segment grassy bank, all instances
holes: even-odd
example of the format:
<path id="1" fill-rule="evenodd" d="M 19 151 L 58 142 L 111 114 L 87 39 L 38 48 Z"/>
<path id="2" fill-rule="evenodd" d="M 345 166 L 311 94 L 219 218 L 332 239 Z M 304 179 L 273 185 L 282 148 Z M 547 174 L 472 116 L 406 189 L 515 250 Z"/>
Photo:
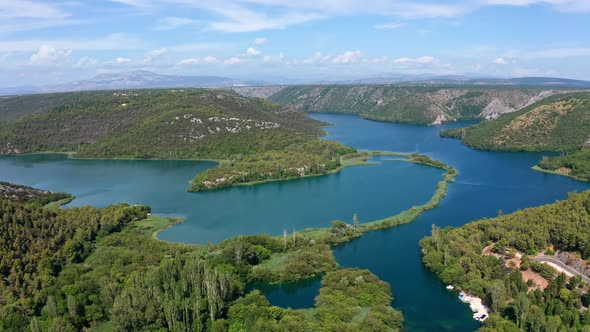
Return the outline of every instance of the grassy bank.
<path id="1" fill-rule="evenodd" d="M 551 170 L 542 168 L 540 166 L 536 165 L 532 167 L 531 168 L 531 169 L 537 171 L 554 175 L 564 176 L 567 177 L 580 181 L 587 181 L 589 180 L 580 177 L 574 176 L 576 175 L 566 174 L 564 173 Z"/>
<path id="2" fill-rule="evenodd" d="M 44 205 L 44 208 L 52 210 L 58 209 L 64 205 L 65 205 L 73 201 L 75 198 L 76 197 L 72 196 L 63 199 L 48 203 L 49 204 Z"/>
<path id="3" fill-rule="evenodd" d="M 443 175 L 443 180 L 438 182 L 436 190 L 430 200 L 422 205 L 412 207 L 396 215 L 379 220 L 363 223 L 356 227 L 357 234 L 352 234 L 353 236 L 343 241 L 338 241 L 335 243 L 343 243 L 359 236 L 363 233 L 383 229 L 389 228 L 412 222 L 422 213 L 435 208 L 446 195 L 448 190 L 449 183 L 453 182 L 458 173 L 454 168 L 441 162 L 430 159 L 428 156 L 416 154 L 407 154 L 383 151 L 372 151 L 367 154 L 373 156 L 398 156 L 406 159 L 394 159 L 400 161 L 411 162 L 426 165 L 443 169 L 446 171 Z M 329 236 L 333 228 L 316 228 L 302 231 L 301 233 L 315 239 Z"/>

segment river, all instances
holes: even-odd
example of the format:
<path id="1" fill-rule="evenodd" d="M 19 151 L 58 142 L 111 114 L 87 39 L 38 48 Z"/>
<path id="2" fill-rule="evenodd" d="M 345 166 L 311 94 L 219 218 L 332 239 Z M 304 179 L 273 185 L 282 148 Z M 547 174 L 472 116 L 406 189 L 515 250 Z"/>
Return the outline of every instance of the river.
<path id="1" fill-rule="evenodd" d="M 276 235 L 309 227 L 327 227 L 334 218 L 349 221 L 356 212 L 361 222 L 375 220 L 396 214 L 414 205 L 420 205 L 429 200 L 443 171 L 432 167 L 397 161 L 388 161 L 386 157 L 376 159 L 377 165 L 349 167 L 333 175 L 225 189 L 213 192 L 187 193 L 188 181 L 198 173 L 216 165 L 211 162 L 171 161 L 76 160 L 53 154 L 0 157 L 0 180 L 74 194 L 76 198 L 69 206 L 91 205 L 100 206 L 121 202 L 151 205 L 154 213 L 185 217 L 185 222 L 163 231 L 159 236 L 163 240 L 188 243 L 217 242 L 234 235 L 267 233 Z M 442 129 L 466 124 L 457 123 L 440 126 L 421 126 L 373 122 L 349 115 L 313 114 L 315 118 L 335 125 L 327 128 L 328 138 L 359 149 L 423 153 L 455 167 L 460 173 L 438 208 L 425 213 L 412 223 L 387 230 L 368 233 L 350 243 L 334 248 L 340 266 L 367 268 L 391 284 L 394 297 L 393 306 L 403 311 L 405 319 L 404 329 L 410 331 L 472 331 L 478 327 L 467 307 L 457 300 L 455 294 L 446 290 L 434 275 L 422 267 L 417 241 L 430 232 L 431 225 L 458 226 L 483 217 L 493 217 L 501 210 L 506 213 L 519 209 L 549 203 L 566 197 L 568 192 L 589 189 L 589 184 L 567 178 L 534 171 L 530 169 L 543 155 L 538 153 L 498 153 L 478 151 L 466 147 L 457 140 L 439 138 L 438 133 Z M 320 284 L 319 280 L 309 280 L 298 284 L 261 287 L 272 303 L 297 308 L 312 306 Z"/>

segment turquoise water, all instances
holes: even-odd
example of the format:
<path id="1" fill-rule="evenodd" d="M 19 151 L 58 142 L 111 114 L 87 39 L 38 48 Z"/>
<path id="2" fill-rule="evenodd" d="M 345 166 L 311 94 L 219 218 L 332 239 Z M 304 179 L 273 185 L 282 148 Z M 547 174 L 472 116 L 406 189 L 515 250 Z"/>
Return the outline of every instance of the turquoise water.
<path id="1" fill-rule="evenodd" d="M 590 184 L 563 177 L 530 170 L 543 155 L 539 153 L 500 153 L 479 151 L 468 148 L 455 139 L 439 138 L 440 129 L 466 125 L 461 123 L 432 127 L 382 123 L 359 119 L 353 116 L 325 114 L 316 114 L 314 118 L 336 125 L 326 128 L 330 138 L 361 149 L 389 150 L 404 152 L 417 152 L 427 154 L 456 168 L 461 173 L 449 188 L 448 194 L 436 209 L 425 212 L 412 223 L 387 230 L 369 233 L 349 243 L 334 249 L 337 260 L 341 266 L 367 268 L 391 284 L 394 297 L 393 306 L 403 311 L 405 319 L 404 330 L 413 331 L 472 331 L 479 326 L 472 318 L 469 309 L 456 299 L 456 294 L 446 290 L 443 284 L 421 264 L 418 241 L 430 232 L 431 225 L 448 226 L 459 226 L 476 219 L 496 216 L 499 210 L 509 213 L 519 209 L 545 204 L 567 197 L 568 192 L 590 190 Z"/>
<path id="2" fill-rule="evenodd" d="M 46 189 L 73 193 L 76 197 L 71 206 L 88 205 L 103 206 L 122 201 L 153 206 L 154 213 L 186 217 L 186 221 L 161 233 L 161 239 L 190 243 L 216 242 L 238 234 L 281 234 L 284 228 L 288 230 L 327 226 L 334 219 L 350 220 L 356 212 L 361 222 L 383 218 L 429 200 L 443 172 L 439 169 L 404 162 L 376 160 L 381 164 L 347 168 L 333 175 L 202 193 L 187 193 L 188 181 L 198 173 L 216 165 L 212 162 L 71 160 L 62 155 L 29 155 L 0 158 L 0 179 Z M 454 166 L 461 173 L 440 206 L 420 216 L 415 222 L 388 230 L 369 233 L 354 241 L 336 248 L 335 254 L 340 265 L 367 268 L 392 285 L 394 307 L 402 310 L 406 319 L 405 331 L 473 331 L 478 325 L 472 320 L 470 310 L 456 299 L 456 294 L 447 291 L 434 275 L 425 270 L 420 261 L 418 240 L 429 233 L 431 224 L 459 226 L 475 219 L 495 216 L 501 208 L 505 213 L 562 199 L 571 191 L 589 189 L 589 184 L 529 170 L 543 155 L 532 153 L 492 153 L 469 149 L 456 140 L 439 138 L 439 129 L 461 125 L 456 124 L 434 127 L 403 125 L 374 122 L 347 115 L 315 114 L 314 118 L 336 125 L 326 129 L 330 138 L 360 149 L 424 153 Z M 263 290 L 273 304 L 299 308 L 312 306 L 320 284 L 319 280 L 309 280 L 299 284 L 277 285 L 254 285 Z"/>
<path id="3" fill-rule="evenodd" d="M 422 204 L 429 200 L 443 171 L 436 168 L 406 162 L 375 159 L 376 165 L 349 167 L 333 175 L 225 189 L 211 192 L 187 193 L 188 181 L 196 174 L 216 164 L 209 162 L 171 161 L 137 161 L 77 160 L 68 159 L 63 155 L 44 154 L 0 158 L 1 180 L 57 191 L 70 192 L 77 197 L 69 206 L 91 205 L 102 206 L 119 202 L 150 205 L 156 214 L 182 216 L 186 222 L 159 233 L 159 237 L 164 240 L 189 243 L 213 243 L 240 234 L 281 234 L 285 228 L 289 231 L 313 227 L 329 227 L 333 219 L 351 220 L 354 213 L 358 214 L 360 221 L 370 221 L 396 214 L 414 205 Z"/>

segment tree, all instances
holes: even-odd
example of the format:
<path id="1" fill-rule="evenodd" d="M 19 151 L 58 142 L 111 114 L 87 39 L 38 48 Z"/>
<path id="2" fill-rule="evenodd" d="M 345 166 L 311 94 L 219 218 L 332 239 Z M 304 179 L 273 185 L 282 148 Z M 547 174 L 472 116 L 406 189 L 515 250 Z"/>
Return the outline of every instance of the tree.
<path id="1" fill-rule="evenodd" d="M 505 286 L 502 280 L 494 280 L 491 285 L 489 292 L 491 296 L 492 308 L 493 312 L 501 312 L 502 308 L 504 307 L 504 303 L 506 298 L 506 291 Z"/>
<path id="2" fill-rule="evenodd" d="M 284 249 L 286 252 L 287 246 L 287 233 L 286 228 L 284 228 L 283 237 L 283 243 Z"/>
<path id="3" fill-rule="evenodd" d="M 517 326 L 521 328 L 525 327 L 524 326 L 525 320 L 529 310 L 531 303 L 526 294 L 521 292 L 517 295 L 516 300 L 514 304 L 515 308 Z"/>

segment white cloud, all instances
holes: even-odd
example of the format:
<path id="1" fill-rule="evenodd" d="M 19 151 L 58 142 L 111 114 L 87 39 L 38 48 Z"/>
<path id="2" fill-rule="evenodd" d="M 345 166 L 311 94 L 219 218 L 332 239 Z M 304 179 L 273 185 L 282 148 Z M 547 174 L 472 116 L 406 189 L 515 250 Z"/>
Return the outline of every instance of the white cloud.
<path id="1" fill-rule="evenodd" d="M 317 52 L 312 55 L 312 56 L 305 58 L 302 62 L 302 64 L 314 64 L 323 63 L 329 61 L 332 57 L 328 55 L 326 55 L 321 52 Z"/>
<path id="2" fill-rule="evenodd" d="M 183 27 L 189 26 L 193 26 L 201 23 L 201 21 L 188 18 L 178 17 L 165 17 L 157 21 L 157 25 L 153 29 L 159 31 L 164 31 L 177 29 Z"/>
<path id="3" fill-rule="evenodd" d="M 62 19 L 52 20 L 37 20 L 33 21 L 27 20 L 27 22 L 17 21 L 12 20 L 12 23 L 4 24 L 0 24 L 0 33 L 11 33 L 25 31 L 44 29 L 74 25 L 87 24 L 91 22 L 84 20 Z"/>
<path id="4" fill-rule="evenodd" d="M 212 64 L 214 63 L 218 63 L 219 61 L 216 57 L 212 56 L 206 56 L 202 59 L 204 63 Z"/>
<path id="5" fill-rule="evenodd" d="M 281 29 L 293 25 L 301 24 L 337 16 L 364 15 L 373 15 L 406 19 L 445 18 L 456 18 L 485 7 L 496 6 L 520 6 L 547 5 L 559 11 L 580 12 L 590 12 L 590 0 L 462 0 L 450 1 L 414 0 L 398 0 L 394 1 L 380 0 L 301 0 L 297 1 L 287 0 L 226 0 L 222 1 L 204 0 L 197 1 L 189 0 L 109 0 L 115 2 L 123 3 L 143 9 L 151 7 L 156 8 L 163 8 L 167 6 L 179 6 L 204 10 L 214 14 L 216 18 L 205 22 L 210 29 L 226 32 L 251 32 L 272 29 Z M 399 27 L 397 23 L 379 25 L 385 29 Z"/>
<path id="6" fill-rule="evenodd" d="M 376 29 L 387 30 L 395 29 L 406 26 L 406 23 L 403 23 L 400 22 L 396 23 L 389 23 L 377 25 L 374 26 Z"/>
<path id="7" fill-rule="evenodd" d="M 267 55 L 263 57 L 263 61 L 264 63 L 268 63 L 272 62 L 279 63 L 283 62 L 283 61 L 285 57 L 283 52 L 281 52 L 275 57 L 269 56 Z"/>
<path id="8" fill-rule="evenodd" d="M 4 19 L 19 18 L 49 19 L 62 19 L 66 18 L 70 15 L 59 8 L 59 7 L 45 3 L 35 2 L 27 0 L 0 0 L 0 18 Z"/>
<path id="9" fill-rule="evenodd" d="M 534 58 L 558 58 L 581 57 L 585 57 L 590 56 L 590 47 L 579 47 L 575 48 L 556 48 L 537 51 L 531 52 L 524 54 L 525 57 Z"/>
<path id="10" fill-rule="evenodd" d="M 331 61 L 335 64 L 350 64 L 359 62 L 362 57 L 362 53 L 359 49 L 355 51 L 347 51 L 339 55 L 335 56 Z"/>
<path id="11" fill-rule="evenodd" d="M 30 60 L 30 64 L 51 64 L 61 62 L 66 59 L 70 57 L 72 53 L 72 49 L 60 49 L 47 45 L 42 45 L 37 52 L 31 55 Z"/>
<path id="12" fill-rule="evenodd" d="M 395 59 L 393 62 L 397 64 L 404 63 L 429 64 L 428 63 L 438 62 L 437 61 L 437 59 L 431 56 L 421 56 L 423 57 L 415 58 L 410 58 L 404 57 Z"/>
<path id="13" fill-rule="evenodd" d="M 296 12 L 274 17 L 270 17 L 265 14 L 261 14 L 254 12 L 248 12 L 250 13 L 243 17 L 232 17 L 226 20 L 210 22 L 209 26 L 212 30 L 216 30 L 224 32 L 236 33 L 243 32 L 253 32 L 272 29 L 283 29 L 291 25 L 295 25 L 317 20 L 324 18 L 324 15 L 313 13 L 302 13 Z"/>
<path id="14" fill-rule="evenodd" d="M 177 63 L 177 66 L 184 66 L 202 64 L 214 64 L 219 62 L 219 61 L 216 57 L 212 56 L 206 56 L 202 58 L 188 58 L 184 59 Z"/>
<path id="15" fill-rule="evenodd" d="M 495 64 L 504 65 L 508 64 L 508 61 L 502 57 L 499 57 L 497 58 L 493 61 Z"/>
<path id="16" fill-rule="evenodd" d="M 522 7 L 524 6 L 541 5 L 548 5 L 554 8 L 559 11 L 570 12 L 581 12 L 590 11 L 590 1 L 586 0 L 480 0 L 480 5 L 486 5 L 490 6 L 495 5 L 514 6 L 518 6 Z"/>
<path id="17" fill-rule="evenodd" d="M 261 54 L 262 53 L 258 50 L 254 48 L 250 47 L 251 48 L 248 48 L 245 54 L 247 56 L 257 56 Z"/>
<path id="18" fill-rule="evenodd" d="M 233 65 L 241 63 L 242 61 L 243 60 L 238 57 L 230 57 L 223 62 L 228 65 Z"/>
<path id="19" fill-rule="evenodd" d="M 262 45 L 267 43 L 268 39 L 265 37 L 259 37 L 255 39 L 253 43 L 255 45 Z"/>
<path id="20" fill-rule="evenodd" d="M 146 62 L 151 62 L 157 58 L 158 58 L 168 53 L 170 51 L 166 48 L 159 48 L 161 49 L 156 49 L 148 52 L 145 57 L 144 60 Z"/>
<path id="21" fill-rule="evenodd" d="M 144 48 L 145 46 L 144 42 L 136 38 L 123 34 L 112 34 L 103 38 L 79 40 L 53 39 L 41 40 L 43 39 L 36 39 L 16 40 L 4 41 L 0 40 L 0 50 L 7 52 L 20 52 L 35 51 L 43 45 L 51 45 L 57 49 L 90 50 L 134 50 Z"/>
<path id="22" fill-rule="evenodd" d="M 98 60 L 94 58 L 86 56 L 84 56 L 78 60 L 74 66 L 74 67 L 79 68 L 89 68 L 96 67 L 98 64 Z"/>
<path id="23" fill-rule="evenodd" d="M 373 59 L 368 59 L 367 61 L 374 64 L 381 64 L 385 63 L 389 61 L 389 57 L 387 56 L 380 56 L 382 57 L 371 58 Z"/>
<path id="24" fill-rule="evenodd" d="M 131 61 L 131 59 L 122 57 L 119 57 L 114 61 L 118 64 L 122 64 L 127 63 Z"/>

